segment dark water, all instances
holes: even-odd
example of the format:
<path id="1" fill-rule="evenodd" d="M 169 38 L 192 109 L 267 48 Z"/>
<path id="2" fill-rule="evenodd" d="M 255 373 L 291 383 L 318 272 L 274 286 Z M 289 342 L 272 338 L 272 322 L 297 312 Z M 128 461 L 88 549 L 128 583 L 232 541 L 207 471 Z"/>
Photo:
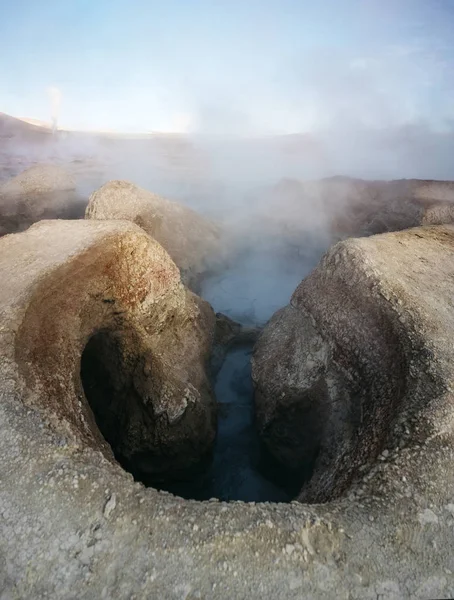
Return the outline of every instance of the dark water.
<path id="1" fill-rule="evenodd" d="M 255 426 L 255 416 L 250 362 L 251 348 L 239 347 L 229 352 L 217 378 L 215 389 L 219 407 L 218 426 L 218 434 L 215 447 L 210 486 L 213 496 L 226 500 L 267 501 L 284 502 L 290 499 L 287 493 L 264 476 L 260 469 L 264 462 L 257 430 Z"/>
<path id="2" fill-rule="evenodd" d="M 215 391 L 218 404 L 218 430 L 211 463 L 205 473 L 188 482 L 175 483 L 164 487 L 168 490 L 187 498 L 203 500 L 215 497 L 224 500 L 287 502 L 292 498 L 288 490 L 272 482 L 270 476 L 264 475 L 267 471 L 267 461 L 262 450 L 257 430 L 255 426 L 255 417 L 250 358 L 252 347 L 236 347 L 229 352 L 215 382 Z"/>

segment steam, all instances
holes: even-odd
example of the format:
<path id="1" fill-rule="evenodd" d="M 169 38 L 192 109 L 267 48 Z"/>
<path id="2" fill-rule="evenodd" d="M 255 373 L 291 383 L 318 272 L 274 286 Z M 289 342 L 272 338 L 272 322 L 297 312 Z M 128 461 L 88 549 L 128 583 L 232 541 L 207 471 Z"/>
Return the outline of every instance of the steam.
<path id="1" fill-rule="evenodd" d="M 99 9 L 86 5 L 82 19 L 76 7 L 57 9 L 51 19 L 37 6 L 5 13 L 11 22 L 3 38 L 13 35 L 37 48 L 50 39 L 48 51 L 60 48 L 54 61 L 30 60 L 30 51 L 18 55 L 5 79 L 9 91 L 0 93 L 1 108 L 11 114 L 48 118 L 49 104 L 39 100 L 48 92 L 53 133 L 30 130 L 18 121 L 6 136 L 0 115 L 0 183 L 38 161 L 65 165 L 77 179 L 78 195 L 87 198 L 92 191 L 110 179 L 128 179 L 145 188 L 185 204 L 223 224 L 231 253 L 231 268 L 206 282 L 203 294 L 219 309 L 245 321 L 261 323 L 287 301 L 295 285 L 313 268 L 323 251 L 334 241 L 329 222 L 348 205 L 347 192 L 334 189 L 329 203 L 314 190 L 302 198 L 298 182 L 338 176 L 383 180 L 406 178 L 454 180 L 454 143 L 452 10 L 444 3 L 400 0 L 327 2 L 323 9 L 314 3 L 273 2 L 258 3 L 253 0 L 224 9 L 221 3 L 209 3 L 176 13 L 164 3 L 158 12 L 144 5 L 138 10 L 102 1 Z M 64 90 L 65 112 L 61 113 L 62 95 L 61 87 L 49 86 L 49 81 L 58 81 Z M 106 131 L 134 132 L 138 135 L 106 135 Z M 151 136 L 141 135 L 151 131 L 163 133 Z"/>
<path id="2" fill-rule="evenodd" d="M 277 309 L 286 304 L 295 288 L 317 263 L 320 257 L 333 241 L 330 225 L 334 211 L 342 214 L 350 199 L 348 190 L 333 187 L 329 204 L 324 200 L 314 186 L 302 194 L 299 182 L 340 175 L 376 179 L 417 178 L 428 179 L 454 179 L 454 132 L 433 130 L 427 123 L 373 128 L 345 123 L 332 130 L 283 136 L 264 136 L 164 135 L 129 137 L 58 131 L 55 136 L 31 130 L 25 135 L 22 122 L 17 122 L 16 135 L 3 136 L 0 181 L 4 181 L 33 164 L 45 162 L 57 163 L 67 168 L 77 181 L 77 197 L 88 199 L 89 194 L 110 179 L 127 179 L 147 189 L 185 204 L 223 224 L 230 253 L 230 268 L 205 282 L 202 293 L 215 309 L 247 324 L 263 324 Z M 81 215 L 80 201 L 73 215 Z"/>
<path id="3" fill-rule="evenodd" d="M 60 109 L 62 97 L 62 94 L 59 88 L 55 87 L 50 87 L 48 91 L 51 107 L 51 115 L 52 131 L 54 135 L 57 130 L 58 126 L 58 122 L 60 114 Z"/>

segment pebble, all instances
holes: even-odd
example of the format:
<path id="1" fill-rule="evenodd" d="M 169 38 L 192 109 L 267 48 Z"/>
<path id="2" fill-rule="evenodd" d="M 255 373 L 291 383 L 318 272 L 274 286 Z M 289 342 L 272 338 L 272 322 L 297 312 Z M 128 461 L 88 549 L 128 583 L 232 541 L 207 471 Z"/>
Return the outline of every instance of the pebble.
<path id="1" fill-rule="evenodd" d="M 108 499 L 105 505 L 104 510 L 104 515 L 106 519 L 109 519 L 116 506 L 116 494 L 112 494 Z"/>

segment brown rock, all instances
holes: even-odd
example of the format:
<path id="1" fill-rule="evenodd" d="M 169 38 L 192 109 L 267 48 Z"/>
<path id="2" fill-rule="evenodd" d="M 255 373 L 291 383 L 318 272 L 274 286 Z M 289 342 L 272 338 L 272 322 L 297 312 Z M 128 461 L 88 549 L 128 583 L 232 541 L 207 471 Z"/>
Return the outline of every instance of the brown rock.
<path id="1" fill-rule="evenodd" d="M 201 276 L 214 265 L 219 255 L 220 245 L 220 232 L 218 227 L 191 209 L 166 199 L 125 181 L 111 181 L 92 194 L 86 212 L 86 219 L 125 219 L 136 223 L 163 246 L 180 269 L 184 283 L 193 289 L 196 288 Z"/>
<path id="2" fill-rule="evenodd" d="M 454 223 L 454 201 L 452 202 L 439 202 L 432 204 L 430 204 L 426 207 L 422 216 L 422 225 L 437 225 L 441 224 Z"/>
<path id="3" fill-rule="evenodd" d="M 75 183 L 73 179 L 65 170 L 58 166 L 49 164 L 44 164 L 40 165 L 36 165 L 27 169 L 0 187 L 0 194 L 7 196 L 28 196 L 28 195 L 49 193 L 59 191 L 75 190 Z"/>
<path id="4" fill-rule="evenodd" d="M 255 385 L 255 394 L 257 421 L 261 436 L 269 451 L 284 465 L 290 470 L 299 471 L 301 466 L 314 460 L 319 449 L 321 431 L 326 415 L 327 407 L 319 400 L 324 391 L 320 376 L 324 373 L 327 356 L 326 345 L 308 318 L 290 305 L 276 312 L 263 331 L 254 349 L 252 373 Z"/>
<path id="5" fill-rule="evenodd" d="M 12 365 L 11 382 L 27 405 L 37 410 L 63 435 L 70 435 L 77 443 L 94 448 L 113 460 L 111 446 L 118 459 L 139 474 L 166 472 L 192 466 L 209 450 L 215 436 L 215 407 L 206 371 L 213 338 L 215 317 L 209 305 L 183 287 L 177 268 L 163 248 L 132 223 L 84 221 L 44 221 L 23 233 L 1 239 L 1 278 L 9 284 L 1 293 L 2 306 L 13 300 L 13 309 L 2 317 L 3 358 Z"/>

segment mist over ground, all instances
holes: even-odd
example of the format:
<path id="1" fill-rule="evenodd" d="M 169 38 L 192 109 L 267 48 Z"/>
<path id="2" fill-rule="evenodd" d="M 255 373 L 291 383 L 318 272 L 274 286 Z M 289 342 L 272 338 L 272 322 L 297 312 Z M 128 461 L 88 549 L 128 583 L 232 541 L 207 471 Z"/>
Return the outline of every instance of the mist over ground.
<path id="1" fill-rule="evenodd" d="M 219 135 L 178 135 L 126 136 L 60 131 L 54 136 L 46 130 L 4 115 L 0 121 L 0 177 L 3 182 L 35 163 L 59 163 L 75 176 L 78 197 L 87 199 L 92 192 L 110 179 L 125 179 L 156 193 L 182 203 L 219 222 L 227 233 L 232 257 L 229 269 L 205 281 L 202 293 L 215 309 L 246 323 L 264 324 L 277 309 L 286 304 L 296 286 L 316 264 L 322 254 L 334 240 L 330 225 L 335 209 L 341 215 L 349 201 L 348 192 L 333 187 L 329 204 L 313 191 L 301 210 L 305 193 L 297 188 L 290 203 L 288 196 L 298 183 L 339 176 L 379 180 L 408 178 L 431 179 L 454 179 L 454 134 L 451 130 L 436 131 L 421 123 L 385 129 L 373 129 L 351 124 L 312 134 L 246 137 Z M 293 231 L 296 219 L 299 227 Z"/>

